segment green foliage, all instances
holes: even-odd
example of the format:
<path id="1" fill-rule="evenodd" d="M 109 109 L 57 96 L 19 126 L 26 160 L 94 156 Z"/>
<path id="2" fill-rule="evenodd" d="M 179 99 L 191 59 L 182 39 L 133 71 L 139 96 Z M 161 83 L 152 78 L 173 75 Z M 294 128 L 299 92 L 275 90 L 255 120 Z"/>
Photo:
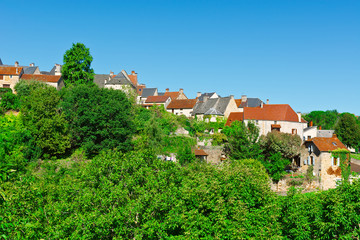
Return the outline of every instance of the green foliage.
<path id="1" fill-rule="evenodd" d="M 334 127 L 338 119 L 339 112 L 338 114 L 337 110 L 328 110 L 326 111 L 313 111 L 308 114 L 304 114 L 303 116 L 305 120 L 309 122 L 312 121 L 313 121 L 314 126 L 321 126 L 323 130 L 324 129 L 328 129 L 326 130 L 334 129 Z"/>
<path id="2" fill-rule="evenodd" d="M 348 113 L 345 113 L 340 116 L 339 120 L 335 126 L 335 131 L 338 137 L 346 146 L 354 148 L 359 148 L 360 146 L 360 127 L 357 123 L 357 121 L 356 117 L 352 114 Z"/>
<path id="3" fill-rule="evenodd" d="M 214 146 L 218 146 L 224 144 L 226 141 L 227 143 L 227 138 L 225 134 L 221 133 L 213 133 L 215 134 L 211 135 L 212 141 L 213 139 L 212 144 Z"/>
<path id="4" fill-rule="evenodd" d="M 12 89 L 10 88 L 0 88 L 0 98 L 1 98 L 3 94 L 11 92 L 12 94 Z"/>
<path id="5" fill-rule="evenodd" d="M 96 86 L 82 85 L 70 87 L 65 90 L 62 104 L 61 104 L 65 117 L 69 123 L 69 127 L 71 135 L 71 142 L 73 147 L 82 147 L 88 155 L 93 156 L 103 150 L 116 148 L 120 150 L 127 151 L 131 148 L 131 139 L 134 133 L 132 105 L 124 92 L 111 89 L 101 89 Z"/>
<path id="6" fill-rule="evenodd" d="M 260 143 L 262 148 L 264 149 L 264 153 L 268 156 L 269 156 L 276 153 L 281 153 L 282 158 L 291 159 L 300 154 L 300 150 L 301 144 L 302 143 L 301 139 L 298 135 L 294 135 L 286 133 L 282 133 L 277 131 L 271 131 L 273 132 L 269 132 L 266 136 L 262 136 L 260 139 Z"/>
<path id="7" fill-rule="evenodd" d="M 277 152 L 278 153 L 273 153 L 268 157 L 262 161 L 262 162 L 273 181 L 277 182 L 281 179 L 283 178 L 286 173 L 284 170 L 286 166 L 287 166 L 291 163 L 290 160 L 287 159 L 282 157 L 281 153 Z"/>
<path id="8" fill-rule="evenodd" d="M 29 87 L 30 91 L 29 95 L 23 95 L 21 98 L 21 103 L 22 120 L 26 128 L 30 130 L 35 140 L 37 146 L 41 148 L 46 157 L 49 156 L 54 156 L 64 154 L 66 150 L 70 147 L 70 143 L 68 131 L 68 124 L 64 116 L 59 107 L 60 99 L 59 93 L 54 87 L 43 84 L 37 84 Z"/>
<path id="9" fill-rule="evenodd" d="M 350 157 L 350 153 L 348 150 L 344 149 L 337 149 L 331 152 L 333 158 L 339 158 L 340 160 L 340 164 L 342 180 L 342 184 L 348 184 L 349 182 L 349 178 L 351 174 Z"/>
<path id="10" fill-rule="evenodd" d="M 305 178 L 309 183 L 313 181 L 315 178 L 313 171 L 314 169 L 312 165 L 309 165 L 306 172 L 305 177 Z"/>
<path id="11" fill-rule="evenodd" d="M 4 109 L 5 110 L 18 110 L 20 106 L 19 100 L 17 96 L 11 92 L 7 92 L 1 95 L 0 104 L 0 108 Z"/>
<path id="12" fill-rule="evenodd" d="M 25 129 L 20 119 L 20 117 L 12 115 L 0 116 L 0 181 L 6 181 L 19 172 L 24 170 L 28 162 L 35 159 L 38 155 L 38 150 L 35 146 L 34 140 L 29 130 Z"/>
<path id="13" fill-rule="evenodd" d="M 227 136 L 228 141 L 225 145 L 225 150 L 230 158 L 239 160 L 241 159 L 252 158 L 256 159 L 260 157 L 261 151 L 259 143 L 257 141 L 259 137 L 259 129 L 254 123 L 250 122 L 246 126 L 244 122 L 234 121 L 231 126 L 227 126 L 223 129 L 223 133 Z"/>
<path id="14" fill-rule="evenodd" d="M 46 84 L 41 82 L 35 81 L 21 80 L 15 85 L 15 89 L 20 100 L 25 100 L 26 98 L 27 97 L 31 95 L 32 91 L 36 90 L 35 89 L 43 87 Z"/>
<path id="15" fill-rule="evenodd" d="M 195 155 L 192 151 L 190 146 L 183 146 L 177 153 L 177 158 L 178 162 L 182 165 L 193 162 L 195 159 Z"/>
<path id="16" fill-rule="evenodd" d="M 355 154 L 351 153 L 350 155 L 352 159 L 353 158 L 359 160 L 360 160 L 360 154 Z"/>
<path id="17" fill-rule="evenodd" d="M 71 48 L 65 52 L 63 60 L 64 64 L 62 67 L 62 75 L 64 79 L 65 86 L 84 84 L 92 84 L 94 79 L 94 71 L 91 67 L 91 63 L 93 59 L 90 54 L 90 50 L 84 44 L 80 43 L 73 44 Z"/>

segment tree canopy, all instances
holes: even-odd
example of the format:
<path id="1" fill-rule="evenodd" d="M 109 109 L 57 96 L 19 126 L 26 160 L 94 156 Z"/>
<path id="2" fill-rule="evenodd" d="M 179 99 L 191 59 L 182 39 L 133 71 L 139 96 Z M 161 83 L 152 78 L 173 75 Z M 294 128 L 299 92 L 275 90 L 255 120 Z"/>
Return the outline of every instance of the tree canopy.
<path id="1" fill-rule="evenodd" d="M 73 44 L 71 48 L 65 52 L 63 60 L 64 63 L 62 67 L 62 75 L 64 79 L 65 86 L 73 85 L 86 84 L 93 83 L 94 77 L 94 71 L 91 67 L 91 63 L 93 59 L 90 54 L 90 50 L 84 44 L 80 43 Z"/>
<path id="2" fill-rule="evenodd" d="M 354 148 L 359 148 L 360 146 L 360 127 L 357 123 L 357 120 L 355 116 L 349 113 L 344 113 L 340 116 L 339 120 L 335 126 L 335 131 L 338 136 L 338 137 L 346 146 Z"/>

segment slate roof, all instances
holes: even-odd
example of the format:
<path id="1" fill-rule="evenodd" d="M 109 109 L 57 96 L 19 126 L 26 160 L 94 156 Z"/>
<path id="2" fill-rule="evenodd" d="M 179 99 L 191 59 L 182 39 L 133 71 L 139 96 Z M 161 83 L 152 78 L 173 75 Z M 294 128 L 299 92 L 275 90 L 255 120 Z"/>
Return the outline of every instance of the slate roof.
<path id="1" fill-rule="evenodd" d="M 176 100 L 172 100 L 170 104 L 167 107 L 167 109 L 193 109 L 197 101 L 197 99 L 178 99 L 180 100 L 174 99 Z"/>
<path id="2" fill-rule="evenodd" d="M 24 74 L 21 76 L 21 80 L 33 80 L 46 82 L 50 82 L 57 83 L 60 79 L 63 76 L 59 75 L 44 75 L 34 74 L 36 75 L 30 74 Z"/>
<path id="3" fill-rule="evenodd" d="M 241 102 L 241 99 L 238 100 L 240 100 L 240 104 L 238 106 L 239 108 L 250 107 L 257 107 L 261 106 L 262 101 L 258 98 L 247 98 L 247 101 Z"/>
<path id="4" fill-rule="evenodd" d="M 20 75 L 23 69 L 22 67 L 6 66 L 2 65 L 1 67 L 0 65 L 0 74 L 3 75 Z"/>
<path id="5" fill-rule="evenodd" d="M 46 71 L 40 71 L 41 74 L 46 75 L 50 75 L 50 72 Z"/>
<path id="6" fill-rule="evenodd" d="M 145 103 L 165 103 L 169 98 L 169 96 L 150 96 L 146 99 Z"/>
<path id="7" fill-rule="evenodd" d="M 155 92 L 156 94 L 157 88 L 145 88 L 142 90 L 142 94 L 141 96 L 142 98 L 146 98 L 150 96 L 154 96 Z"/>
<path id="8" fill-rule="evenodd" d="M 330 138 L 322 137 L 316 137 L 308 140 L 305 142 L 311 142 L 322 152 L 327 152 L 332 151 L 338 149 L 343 149 L 348 150 L 346 146 L 335 136 L 334 136 Z"/>
<path id="9" fill-rule="evenodd" d="M 299 122 L 298 116 L 296 112 L 287 104 L 265 104 L 264 103 L 263 108 L 259 107 L 245 107 L 243 112 L 244 114 L 244 119 L 249 120 L 263 120 L 280 121 Z M 301 122 L 306 123 L 306 121 L 302 119 L 301 118 Z"/>
<path id="10" fill-rule="evenodd" d="M 213 92 L 209 93 L 205 93 L 201 94 L 198 98 L 200 102 L 204 101 L 204 97 L 207 96 L 209 98 L 211 98 L 215 93 L 216 92 Z"/>
<path id="11" fill-rule="evenodd" d="M 206 115 L 206 113 L 217 115 L 224 115 L 224 113 L 231 99 L 231 97 L 225 97 L 223 98 L 215 98 L 211 99 L 211 98 L 204 102 L 197 102 L 195 106 L 194 105 L 193 115 L 202 114 Z"/>
<path id="12" fill-rule="evenodd" d="M 108 81 L 107 82 L 105 85 L 129 85 L 133 86 L 133 85 L 129 79 L 125 76 L 123 72 L 120 72 L 120 73 L 116 75 L 116 76 L 112 78 Z"/>
<path id="13" fill-rule="evenodd" d="M 24 71 L 24 74 L 34 74 L 34 73 L 38 67 L 36 66 L 31 67 L 29 66 L 24 67 L 26 66 L 23 67 Z"/>
<path id="14" fill-rule="evenodd" d="M 0 59 L 0 65 L 3 65 L 1 58 Z"/>
<path id="15" fill-rule="evenodd" d="M 336 130 L 318 130 L 317 132 L 317 136 L 320 137 L 332 137 L 335 131 Z"/>
<path id="16" fill-rule="evenodd" d="M 94 77 L 94 81 L 93 81 L 99 88 L 103 88 L 104 86 L 105 80 L 109 80 L 110 75 L 108 74 L 95 74 Z"/>

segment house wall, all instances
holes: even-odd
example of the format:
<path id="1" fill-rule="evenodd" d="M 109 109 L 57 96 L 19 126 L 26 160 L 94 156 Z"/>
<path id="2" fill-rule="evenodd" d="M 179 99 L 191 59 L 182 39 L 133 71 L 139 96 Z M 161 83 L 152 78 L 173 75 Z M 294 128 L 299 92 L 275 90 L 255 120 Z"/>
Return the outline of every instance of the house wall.
<path id="1" fill-rule="evenodd" d="M 307 123 L 295 122 L 283 121 L 279 121 L 259 120 L 245 120 L 243 121 L 247 124 L 251 121 L 253 122 L 259 127 L 260 131 L 260 135 L 267 135 L 267 133 L 271 132 L 271 125 L 273 124 L 277 124 L 281 125 L 280 132 L 284 133 L 288 133 L 292 134 L 292 129 L 296 129 L 297 131 L 297 135 L 299 135 L 303 140 L 303 129 L 307 127 Z"/>
<path id="2" fill-rule="evenodd" d="M 238 108 L 236 103 L 234 99 L 232 97 L 231 100 L 230 100 L 228 105 L 224 113 L 224 115 L 227 119 L 228 118 L 231 112 L 239 112 L 239 108 Z"/>
<path id="3" fill-rule="evenodd" d="M 3 87 L 4 84 L 9 84 L 11 89 L 15 94 L 15 90 L 14 88 L 15 86 L 19 81 L 20 76 L 18 75 L 3 75 L 3 80 L 0 80 L 0 87 Z M 13 77 L 10 77 L 11 76 Z"/>
<path id="4" fill-rule="evenodd" d="M 193 112 L 193 109 L 167 109 L 167 111 L 176 115 L 185 115 L 187 117 L 191 117 L 191 113 Z"/>
<path id="5" fill-rule="evenodd" d="M 130 93 L 131 94 L 135 92 L 135 90 L 129 85 L 112 85 L 108 84 L 110 85 L 104 85 L 104 88 L 117 90 L 121 90 L 121 91 L 125 92 L 125 93 L 128 97 Z"/>
<path id="6" fill-rule="evenodd" d="M 309 129 L 307 129 L 307 130 L 303 132 L 303 137 L 304 137 L 306 138 L 302 140 L 306 140 L 310 138 L 308 137 L 312 138 L 317 137 L 317 127 L 313 127 Z"/>
<path id="7" fill-rule="evenodd" d="M 341 179 L 341 173 L 340 166 L 336 165 L 333 165 L 333 160 L 330 152 L 320 152 L 313 143 L 306 143 L 308 144 L 303 144 L 301 154 L 301 159 L 299 172 L 306 173 L 309 166 L 307 160 L 309 156 L 313 156 L 315 160 L 315 163 L 313 167 L 313 172 L 315 176 L 320 178 L 320 189 L 325 190 L 336 187 L 336 182 Z M 309 152 L 308 147 L 313 145 L 313 151 Z"/>
<path id="8" fill-rule="evenodd" d="M 187 99 L 187 97 L 182 93 L 181 92 L 177 98 L 178 99 Z"/>

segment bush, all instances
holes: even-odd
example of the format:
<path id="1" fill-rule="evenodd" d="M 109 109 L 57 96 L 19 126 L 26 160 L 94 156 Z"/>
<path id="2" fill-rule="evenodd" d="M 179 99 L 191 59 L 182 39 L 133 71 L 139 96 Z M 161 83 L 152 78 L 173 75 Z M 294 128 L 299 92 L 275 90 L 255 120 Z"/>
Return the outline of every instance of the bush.
<path id="1" fill-rule="evenodd" d="M 20 105 L 19 98 L 14 94 L 10 91 L 11 92 L 7 92 L 1 95 L 0 106 L 0 108 L 4 109 L 5 111 L 10 110 L 19 110 Z"/>

